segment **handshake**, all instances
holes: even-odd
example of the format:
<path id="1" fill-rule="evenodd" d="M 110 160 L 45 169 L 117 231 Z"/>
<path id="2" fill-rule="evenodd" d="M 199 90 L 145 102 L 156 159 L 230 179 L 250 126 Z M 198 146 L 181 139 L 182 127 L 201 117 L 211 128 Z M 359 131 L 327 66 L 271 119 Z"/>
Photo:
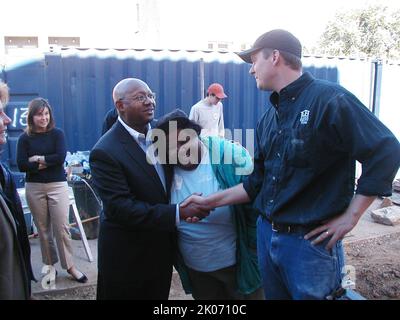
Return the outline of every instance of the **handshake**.
<path id="1" fill-rule="evenodd" d="M 210 200 L 206 197 L 202 197 L 200 193 L 194 193 L 183 201 L 179 205 L 179 215 L 181 220 L 185 220 L 187 222 L 191 222 L 193 223 L 203 219 L 209 215 L 210 211 L 214 209 Z"/>

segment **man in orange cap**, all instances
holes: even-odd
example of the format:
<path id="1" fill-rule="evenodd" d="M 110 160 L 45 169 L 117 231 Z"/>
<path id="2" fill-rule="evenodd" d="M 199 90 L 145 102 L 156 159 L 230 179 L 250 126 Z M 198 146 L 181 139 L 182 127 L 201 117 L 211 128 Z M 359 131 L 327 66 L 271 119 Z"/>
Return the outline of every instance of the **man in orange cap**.
<path id="1" fill-rule="evenodd" d="M 190 112 L 189 119 L 194 121 L 202 127 L 201 136 L 217 136 L 224 137 L 224 124 L 222 99 L 227 97 L 225 93 L 222 85 L 218 83 L 213 83 L 208 87 L 207 94 L 206 98 L 201 100 L 192 107 Z"/>

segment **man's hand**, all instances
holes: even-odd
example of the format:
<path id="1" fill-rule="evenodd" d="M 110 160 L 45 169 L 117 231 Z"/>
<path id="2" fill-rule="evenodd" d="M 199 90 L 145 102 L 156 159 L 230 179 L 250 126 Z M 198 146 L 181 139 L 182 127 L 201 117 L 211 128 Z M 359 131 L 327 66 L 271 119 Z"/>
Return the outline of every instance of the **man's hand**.
<path id="1" fill-rule="evenodd" d="M 331 249 L 337 241 L 343 239 L 345 235 L 349 232 L 354 228 L 358 221 L 358 220 L 349 215 L 344 214 L 331 220 L 319 227 L 318 227 L 307 234 L 304 237 L 306 240 L 318 234 L 320 235 L 312 241 L 313 245 L 317 244 L 325 240 L 326 238 L 331 237 L 331 238 L 326 247 L 327 251 Z"/>
<path id="2" fill-rule="evenodd" d="M 180 219 L 184 220 L 187 222 L 197 222 L 202 219 L 208 216 L 212 208 L 200 199 L 203 199 L 199 193 L 194 193 L 194 194 L 185 199 L 179 206 Z"/>
<path id="3" fill-rule="evenodd" d="M 192 209 L 196 208 L 204 213 L 205 210 L 209 215 L 209 211 L 222 206 L 238 204 L 245 203 L 251 201 L 247 193 L 243 187 L 243 184 L 240 184 L 225 190 L 217 192 L 206 197 L 202 197 L 198 194 L 195 193 L 185 199 L 180 205 L 180 210 L 191 207 Z M 198 217 L 194 218 L 187 217 L 187 222 L 194 222 L 198 221 Z M 195 217 L 197 215 L 192 215 Z"/>
<path id="4" fill-rule="evenodd" d="M 29 157 L 28 160 L 30 162 L 38 162 L 38 160 L 40 156 L 36 155 Z"/>
<path id="5" fill-rule="evenodd" d="M 42 170 L 47 168 L 47 166 L 45 164 L 39 163 L 38 170 Z"/>
<path id="6" fill-rule="evenodd" d="M 37 162 L 40 164 L 46 165 L 45 156 L 38 156 Z"/>
<path id="7" fill-rule="evenodd" d="M 206 197 L 201 197 L 197 194 L 194 194 L 185 199 L 181 204 L 183 208 L 190 204 L 190 203 L 194 203 L 201 206 L 206 206 L 212 209 L 223 206 L 230 205 L 245 203 L 249 202 L 250 200 L 247 193 L 243 187 L 243 183 L 235 186 L 228 189 L 211 194 Z"/>
<path id="8" fill-rule="evenodd" d="M 30 162 L 36 162 L 40 164 L 46 164 L 45 160 L 45 156 L 35 155 L 28 158 L 29 163 Z"/>
<path id="9" fill-rule="evenodd" d="M 313 245 L 317 244 L 323 241 L 330 236 L 330 240 L 327 245 L 325 249 L 330 250 L 334 246 L 336 242 L 344 238 L 344 236 L 354 228 L 365 211 L 371 204 L 375 200 L 376 196 L 367 196 L 356 194 L 353 198 L 349 206 L 345 212 L 341 215 L 330 220 L 310 232 L 303 237 L 307 240 L 318 234 L 320 235 L 312 241 Z"/>
<path id="10" fill-rule="evenodd" d="M 196 222 L 208 216 L 211 210 L 207 207 L 201 206 L 194 203 L 191 203 L 184 207 L 180 206 L 179 209 L 180 220 L 184 220 L 187 222 Z"/>
<path id="11" fill-rule="evenodd" d="M 193 193 L 193 194 L 180 203 L 180 208 L 184 208 L 190 205 L 191 204 L 196 204 L 202 206 L 210 206 L 210 204 L 207 198 L 201 196 L 201 194 L 195 193 Z"/>

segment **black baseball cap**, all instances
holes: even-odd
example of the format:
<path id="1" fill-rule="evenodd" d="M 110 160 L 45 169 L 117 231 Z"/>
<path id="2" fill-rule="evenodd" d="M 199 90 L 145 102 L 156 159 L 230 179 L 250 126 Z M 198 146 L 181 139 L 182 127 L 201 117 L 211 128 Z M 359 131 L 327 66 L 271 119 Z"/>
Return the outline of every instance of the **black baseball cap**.
<path id="1" fill-rule="evenodd" d="M 282 29 L 275 29 L 261 35 L 255 42 L 251 48 L 247 50 L 237 53 L 239 57 L 247 63 L 251 63 L 251 55 L 256 52 L 262 49 L 267 48 L 274 49 L 285 52 L 290 53 L 296 56 L 301 59 L 302 51 L 302 46 L 300 42 L 294 35 L 287 31 Z"/>

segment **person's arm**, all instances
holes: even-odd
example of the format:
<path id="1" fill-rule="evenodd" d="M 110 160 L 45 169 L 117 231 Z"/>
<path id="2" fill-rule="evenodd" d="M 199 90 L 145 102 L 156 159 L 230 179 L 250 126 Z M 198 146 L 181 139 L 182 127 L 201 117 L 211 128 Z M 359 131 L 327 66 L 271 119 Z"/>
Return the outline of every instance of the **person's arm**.
<path id="1" fill-rule="evenodd" d="M 206 197 L 196 195 L 192 195 L 184 200 L 180 205 L 181 209 L 193 203 L 200 206 L 214 208 L 223 206 L 230 205 L 245 203 L 251 201 L 246 191 L 243 187 L 243 183 L 233 187 L 210 195 Z"/>
<path id="2" fill-rule="evenodd" d="M 358 181 L 356 193 L 349 206 L 343 214 L 328 221 L 305 236 L 307 239 L 319 234 L 313 243 L 319 243 L 328 237 L 332 237 L 327 245 L 327 249 L 331 249 L 335 242 L 341 239 L 354 228 L 364 212 L 377 196 L 390 196 L 392 189 L 392 182 L 400 164 L 400 144 L 391 132 L 370 112 L 353 95 L 342 95 L 335 96 L 330 102 L 329 110 L 333 113 L 327 115 L 329 130 L 327 137 L 334 137 L 325 141 L 339 152 L 347 153 L 362 164 L 362 175 Z"/>
<path id="3" fill-rule="evenodd" d="M 251 174 L 244 177 L 243 182 L 243 187 L 246 191 L 251 200 L 254 201 L 261 189 L 264 181 L 264 163 L 265 157 L 263 151 L 260 135 L 264 126 L 267 126 L 262 118 L 261 121 L 257 124 L 257 128 L 255 134 L 255 139 L 254 162 L 254 168 Z"/>
<path id="4" fill-rule="evenodd" d="M 225 136 L 224 121 L 223 110 L 223 106 L 221 102 L 220 112 L 220 116 L 219 119 L 218 128 L 219 136 L 223 138 Z"/>
<path id="5" fill-rule="evenodd" d="M 66 154 L 66 150 L 65 137 L 63 131 L 59 129 L 53 129 L 54 131 L 52 136 L 51 134 L 51 139 L 55 139 L 55 143 L 56 147 L 55 153 L 51 154 L 47 154 L 39 158 L 39 163 L 46 166 L 47 167 L 59 165 L 63 165 L 65 160 Z"/>
<path id="6" fill-rule="evenodd" d="M 94 186 L 98 192 L 103 203 L 107 220 L 129 227 L 136 229 L 156 230 L 165 231 L 174 231 L 176 226 L 176 204 L 151 204 L 137 198 L 131 191 L 126 177 L 119 163 L 109 156 L 105 151 L 98 149 L 93 149 L 90 155 L 90 165 Z M 193 204 L 190 206 L 179 210 L 180 218 L 185 220 L 189 217 L 194 216 L 201 218 L 205 217 L 209 212 L 202 210 L 201 205 Z"/>
<path id="7" fill-rule="evenodd" d="M 331 220 L 319 227 L 306 234 L 304 238 L 307 239 L 311 238 L 318 234 L 320 235 L 312 241 L 312 244 L 316 244 L 330 237 L 330 241 L 328 243 L 326 247 L 327 251 L 331 249 L 337 241 L 343 239 L 345 235 L 353 229 L 357 224 L 359 220 L 365 211 L 372 203 L 376 198 L 375 196 L 365 196 L 358 194 L 355 195 L 346 211 L 341 215 Z"/>
<path id="8" fill-rule="evenodd" d="M 43 156 L 35 155 L 28 158 L 29 163 L 30 162 L 35 162 L 39 164 L 38 166 L 38 170 L 42 170 L 47 168 L 46 162 L 45 161 L 45 157 Z"/>
<path id="9" fill-rule="evenodd" d="M 30 160 L 28 149 L 29 151 L 28 137 L 24 134 L 22 134 L 19 138 L 17 144 L 17 154 L 16 159 L 18 167 L 18 169 L 22 172 L 37 172 L 39 168 L 39 163 L 36 161 L 30 161 L 29 158 Z"/>
<path id="10" fill-rule="evenodd" d="M 256 197 L 262 185 L 264 176 L 264 158 L 258 136 L 258 128 L 256 134 L 256 144 L 254 160 L 254 171 L 253 166 L 249 166 L 248 162 L 244 163 L 244 167 L 237 166 L 235 169 L 236 174 L 249 174 L 252 169 L 251 174 L 243 178 L 243 182 L 233 187 L 211 195 L 207 197 L 203 197 L 195 195 L 190 196 L 181 203 L 181 206 L 185 206 L 193 202 L 201 205 L 210 206 L 213 208 L 226 205 L 230 205 L 246 203 L 254 200 Z M 237 158 L 233 160 L 237 165 L 242 161 Z M 234 157 L 240 153 L 234 151 Z"/>
<path id="11" fill-rule="evenodd" d="M 251 200 L 248 195 L 241 182 L 245 176 L 250 174 L 253 170 L 253 165 L 251 157 L 247 150 L 239 144 L 231 142 L 222 138 L 220 144 L 215 141 L 208 142 L 218 147 L 223 143 L 223 160 L 232 164 L 228 166 L 223 166 L 223 175 L 231 177 L 229 181 L 226 181 L 226 184 L 235 187 L 207 196 L 209 197 L 202 197 L 197 194 L 193 194 L 181 203 L 181 207 L 184 207 L 190 203 L 195 203 L 203 206 L 207 206 L 207 209 L 212 209 L 220 206 L 247 203 Z"/>
<path id="12" fill-rule="evenodd" d="M 194 122 L 198 123 L 199 117 L 197 110 L 198 109 L 194 107 L 196 106 L 192 106 L 191 111 L 190 109 L 189 119 L 194 121 Z"/>
<path id="13" fill-rule="evenodd" d="M 368 196 L 390 196 L 392 192 L 392 182 L 399 168 L 400 162 L 400 143 L 390 130 L 380 121 L 355 97 L 351 95 L 340 95 L 333 102 L 337 107 L 332 110 L 334 114 L 329 125 L 331 131 L 328 135 L 332 136 L 336 135 L 336 139 L 332 141 L 333 148 L 340 152 L 350 154 L 352 158 L 360 162 L 362 166 L 362 173 L 357 182 L 357 188 L 356 193 Z"/>

